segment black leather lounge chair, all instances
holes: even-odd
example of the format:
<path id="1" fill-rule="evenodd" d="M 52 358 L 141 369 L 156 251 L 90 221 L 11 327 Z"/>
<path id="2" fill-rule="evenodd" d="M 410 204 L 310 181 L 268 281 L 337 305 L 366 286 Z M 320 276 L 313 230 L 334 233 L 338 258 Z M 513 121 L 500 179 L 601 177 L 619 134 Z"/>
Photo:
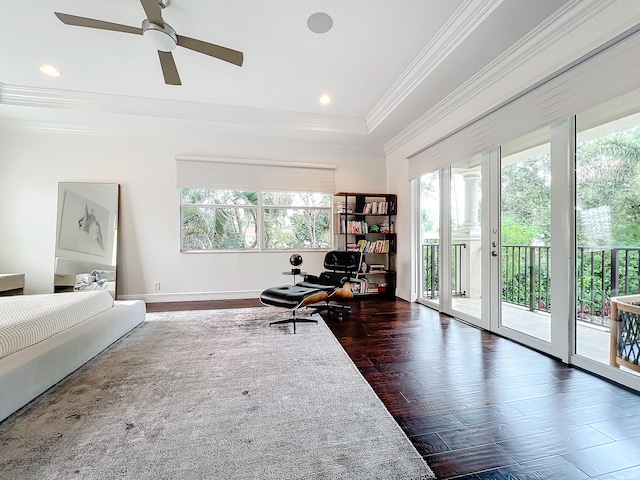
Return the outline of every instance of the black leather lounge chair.
<path id="1" fill-rule="evenodd" d="M 314 308 L 312 314 L 326 311 L 331 314 L 335 314 L 340 320 L 345 312 L 350 312 L 351 308 L 347 305 L 340 303 L 330 303 L 333 301 L 343 302 L 354 297 L 351 286 L 351 282 L 358 281 L 355 277 L 360 266 L 361 258 L 361 252 L 341 251 L 330 251 L 325 255 L 324 262 L 324 267 L 326 270 L 317 276 L 308 274 L 304 274 L 304 280 L 296 284 L 296 286 L 321 290 L 327 294 L 327 297 L 322 305 L 310 305 L 306 308 Z"/>

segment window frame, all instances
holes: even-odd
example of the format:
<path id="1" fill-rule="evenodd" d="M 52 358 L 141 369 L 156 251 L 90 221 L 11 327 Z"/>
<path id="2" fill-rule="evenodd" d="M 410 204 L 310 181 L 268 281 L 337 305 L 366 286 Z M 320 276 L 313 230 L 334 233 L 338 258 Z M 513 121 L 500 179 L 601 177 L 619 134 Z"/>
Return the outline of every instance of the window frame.
<path id="1" fill-rule="evenodd" d="M 210 188 L 205 190 L 229 190 L 239 192 L 256 192 L 258 199 L 257 204 L 240 205 L 230 204 L 207 204 L 183 203 L 183 190 L 197 187 L 179 187 L 178 192 L 179 197 L 180 253 L 191 254 L 214 253 L 264 253 L 298 251 L 312 252 L 317 251 L 330 251 L 333 247 L 333 217 L 334 197 L 333 193 L 323 192 L 313 192 L 283 191 L 278 193 L 302 193 L 328 195 L 329 199 L 328 207 L 294 205 L 288 206 L 273 204 L 265 204 L 264 199 L 265 195 L 274 191 L 258 191 L 250 190 Z M 184 230 L 183 213 L 185 208 L 230 209 L 256 209 L 256 247 L 251 249 L 203 249 L 199 250 L 185 249 L 184 242 Z M 300 247 L 284 248 L 266 248 L 265 211 L 270 209 L 285 210 L 303 210 L 326 211 L 329 219 L 329 241 L 327 247 L 311 248 Z"/>

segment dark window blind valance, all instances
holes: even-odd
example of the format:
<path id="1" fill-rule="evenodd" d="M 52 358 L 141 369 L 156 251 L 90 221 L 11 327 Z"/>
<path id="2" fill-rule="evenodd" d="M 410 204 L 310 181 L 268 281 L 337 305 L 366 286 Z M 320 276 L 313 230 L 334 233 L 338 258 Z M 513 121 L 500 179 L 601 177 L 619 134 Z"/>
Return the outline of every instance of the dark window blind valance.
<path id="1" fill-rule="evenodd" d="M 636 32 L 583 61 L 491 113 L 447 137 L 409 156 L 409 180 L 413 179 L 468 158 L 476 154 L 534 131 L 604 102 L 639 88 L 640 68 L 640 33 Z"/>
<path id="2" fill-rule="evenodd" d="M 220 158 L 176 157 L 177 173 L 177 187 L 182 188 L 208 188 L 238 190 L 265 191 L 289 191 L 335 193 L 335 165 L 270 161 L 226 158 Z"/>

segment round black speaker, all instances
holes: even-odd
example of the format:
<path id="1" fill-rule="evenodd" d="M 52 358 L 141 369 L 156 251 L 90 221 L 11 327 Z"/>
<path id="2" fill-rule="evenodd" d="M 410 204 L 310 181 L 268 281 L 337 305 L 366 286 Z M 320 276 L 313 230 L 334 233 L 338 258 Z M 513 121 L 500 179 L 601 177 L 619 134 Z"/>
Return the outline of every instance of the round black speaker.
<path id="1" fill-rule="evenodd" d="M 299 254 L 292 254 L 290 258 L 290 264 L 295 267 L 296 267 L 300 266 L 303 262 L 303 259 L 301 255 Z"/>
<path id="2" fill-rule="evenodd" d="M 299 254 L 292 254 L 289 260 L 291 265 L 295 267 L 299 267 L 303 262 L 303 257 Z M 296 275 L 301 273 L 301 270 L 298 268 L 292 268 L 291 271 L 292 274 Z"/>

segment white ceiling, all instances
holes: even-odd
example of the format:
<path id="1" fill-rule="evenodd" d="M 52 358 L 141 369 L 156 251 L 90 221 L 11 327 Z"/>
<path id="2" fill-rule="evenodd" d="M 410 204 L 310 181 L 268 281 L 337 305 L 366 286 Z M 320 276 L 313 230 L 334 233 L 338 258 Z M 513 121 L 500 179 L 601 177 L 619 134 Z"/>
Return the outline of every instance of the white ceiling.
<path id="1" fill-rule="evenodd" d="M 236 0 L 232 1 L 174 0 L 163 12 L 164 20 L 180 34 L 243 51 L 245 64 L 240 67 L 179 47 L 173 53 L 183 86 L 165 86 L 156 52 L 140 36 L 65 25 L 53 15 L 54 11 L 139 27 L 146 16 L 138 0 L 20 0 L 2 2 L 2 28 L 0 32 L 0 120 L 2 125 L 39 122 L 68 127 L 98 128 L 117 123 L 134 128 L 141 116 L 148 117 L 148 126 L 161 121 L 173 121 L 177 132 L 181 124 L 193 134 L 209 134 L 214 127 L 220 134 L 242 130 L 246 136 L 253 133 L 316 142 L 328 142 L 363 153 L 384 154 L 415 135 L 417 130 L 449 112 L 472 92 L 480 98 L 498 84 L 495 70 L 509 68 L 516 76 L 525 61 L 539 61 L 535 69 L 513 83 L 514 92 L 504 89 L 465 112 L 466 120 L 497 102 L 500 95 L 504 99 L 630 27 L 638 20 L 637 0 L 271 0 Z M 312 33 L 307 27 L 307 17 L 320 10 L 333 17 L 333 28 L 326 34 Z M 42 64 L 54 64 L 63 74 L 57 78 L 46 77 L 37 68 Z M 333 97 L 331 105 L 320 105 L 316 99 L 325 92 Z M 597 18 L 602 31 L 597 34 L 588 28 Z M 580 27 L 585 29 L 583 36 L 570 37 Z M 618 15 L 625 8 L 629 15 Z"/>

